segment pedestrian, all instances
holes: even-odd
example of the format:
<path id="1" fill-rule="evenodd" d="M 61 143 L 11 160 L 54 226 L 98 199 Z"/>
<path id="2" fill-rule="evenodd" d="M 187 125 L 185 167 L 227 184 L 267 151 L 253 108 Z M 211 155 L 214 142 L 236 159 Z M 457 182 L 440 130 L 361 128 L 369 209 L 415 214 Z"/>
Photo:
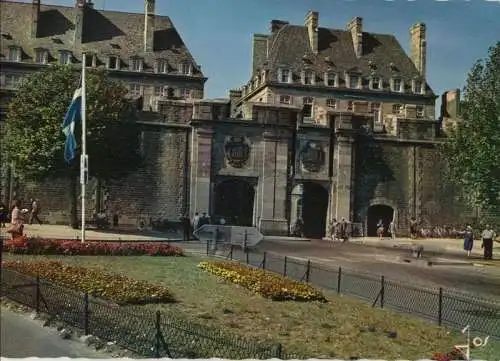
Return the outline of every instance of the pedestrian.
<path id="1" fill-rule="evenodd" d="M 493 256 L 493 241 L 495 240 L 496 236 L 495 232 L 493 230 L 490 226 L 491 225 L 487 225 L 482 233 L 482 247 L 484 251 L 484 260 L 492 260 Z"/>
<path id="2" fill-rule="evenodd" d="M 29 223 L 31 225 L 35 219 L 41 226 L 42 222 L 38 216 L 40 211 L 39 202 L 35 199 L 30 199 L 31 209 L 29 219 Z"/>
<path id="3" fill-rule="evenodd" d="M 197 230 L 199 226 L 200 216 L 198 212 L 195 212 L 195 214 L 192 221 L 193 230 L 195 231 Z"/>
<path id="4" fill-rule="evenodd" d="M 181 218 L 181 222 L 183 230 L 183 240 L 186 241 L 190 241 L 191 237 L 191 223 L 188 215 L 186 212 Z"/>
<path id="5" fill-rule="evenodd" d="M 415 218 L 413 216 L 410 220 L 410 235 L 412 239 L 418 238 L 417 237 L 417 222 Z"/>
<path id="6" fill-rule="evenodd" d="M 13 240 L 17 238 L 22 237 L 24 229 L 24 214 L 28 210 L 21 210 L 21 204 L 20 200 L 14 200 L 12 204 L 11 210 L 10 215 L 11 213 L 10 219 L 11 221 L 7 230 L 7 232 L 11 234 L 11 239 Z"/>
<path id="7" fill-rule="evenodd" d="M 341 238 L 342 242 L 347 242 L 348 240 L 348 224 L 345 218 L 342 218 L 339 226 L 340 236 L 340 240 Z"/>
<path id="8" fill-rule="evenodd" d="M 382 240 L 384 233 L 384 226 L 383 221 L 384 220 L 380 219 L 379 220 L 376 227 L 377 227 L 377 235 L 378 235 L 380 240 Z"/>
<path id="9" fill-rule="evenodd" d="M 333 218 L 330 222 L 329 227 L 329 235 L 332 241 L 335 241 L 336 239 L 336 235 L 338 223 L 336 219 L 337 218 Z"/>
<path id="10" fill-rule="evenodd" d="M 0 203 L 0 227 L 4 228 L 5 226 L 6 228 L 6 224 L 8 221 L 8 210 L 6 206 L 2 203 Z"/>
<path id="11" fill-rule="evenodd" d="M 301 217 L 298 217 L 295 222 L 295 223 L 293 227 L 293 236 L 297 237 L 304 238 L 304 225 L 303 221 Z"/>
<path id="12" fill-rule="evenodd" d="M 472 228 L 469 224 L 466 228 L 464 239 L 464 250 L 467 251 L 467 256 L 470 257 L 472 249 L 473 249 L 473 243 L 474 239 Z"/>
<path id="13" fill-rule="evenodd" d="M 210 220 L 206 212 L 203 212 L 201 217 L 200 218 L 198 222 L 198 228 L 200 228 L 204 226 L 205 225 L 210 224 Z"/>
<path id="14" fill-rule="evenodd" d="M 396 229 L 394 220 L 393 219 L 390 223 L 389 227 L 389 231 L 391 235 L 392 240 L 395 240 L 396 238 Z"/>

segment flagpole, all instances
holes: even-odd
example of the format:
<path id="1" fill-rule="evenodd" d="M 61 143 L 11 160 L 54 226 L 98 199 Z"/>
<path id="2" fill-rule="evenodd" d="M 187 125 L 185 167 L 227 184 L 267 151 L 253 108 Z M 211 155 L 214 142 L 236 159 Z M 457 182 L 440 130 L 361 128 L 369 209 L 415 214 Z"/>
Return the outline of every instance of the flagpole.
<path id="1" fill-rule="evenodd" d="M 81 136 L 81 148 L 80 171 L 81 195 L 81 242 L 84 243 L 85 241 L 85 235 L 86 197 L 86 185 L 88 168 L 88 164 L 86 145 L 86 55 L 87 54 L 83 53 L 82 60 L 82 74 L 81 72 L 82 79 L 81 88 L 82 86 L 81 107 L 82 135 Z"/>

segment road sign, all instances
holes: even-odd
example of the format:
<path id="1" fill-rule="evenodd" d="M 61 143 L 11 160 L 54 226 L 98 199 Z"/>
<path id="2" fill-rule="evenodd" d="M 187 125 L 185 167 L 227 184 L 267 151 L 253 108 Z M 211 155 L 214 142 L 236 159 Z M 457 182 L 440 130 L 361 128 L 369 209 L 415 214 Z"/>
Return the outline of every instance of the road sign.
<path id="1" fill-rule="evenodd" d="M 253 227 L 232 226 L 208 224 L 197 229 L 194 233 L 195 236 L 202 241 L 212 242 L 214 240 L 218 243 L 230 244 L 251 247 L 257 245 L 263 238 L 263 236 L 257 228 Z"/>

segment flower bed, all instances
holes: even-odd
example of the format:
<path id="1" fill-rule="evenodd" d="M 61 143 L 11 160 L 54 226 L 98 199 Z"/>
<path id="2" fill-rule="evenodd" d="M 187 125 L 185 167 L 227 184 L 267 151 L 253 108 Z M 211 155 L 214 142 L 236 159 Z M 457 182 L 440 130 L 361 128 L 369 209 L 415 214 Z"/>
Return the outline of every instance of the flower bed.
<path id="1" fill-rule="evenodd" d="M 465 360 L 464 354 L 459 350 L 455 348 L 451 351 L 446 353 L 437 353 L 433 355 L 432 360 L 439 361 L 450 361 L 461 360 Z"/>
<path id="2" fill-rule="evenodd" d="M 56 255 L 91 255 L 136 256 L 140 255 L 161 256 L 184 256 L 183 250 L 179 247 L 168 244 L 161 244 L 149 242 L 124 242 L 88 241 L 84 243 L 78 240 L 66 240 L 48 239 L 20 237 L 14 240 L 9 240 L 3 243 L 3 251 L 15 254 Z"/>
<path id="3" fill-rule="evenodd" d="M 295 281 L 289 278 L 280 276 L 261 269 L 253 268 L 233 262 L 221 261 L 209 261 L 198 264 L 200 268 L 221 278 L 246 288 L 257 294 L 275 301 L 284 301 L 288 300 L 299 301 L 318 301 L 327 302 L 322 293 L 308 284 Z"/>
<path id="4" fill-rule="evenodd" d="M 171 302 L 175 301 L 173 297 L 167 288 L 142 281 L 135 280 L 121 275 L 107 273 L 98 269 L 70 266 L 58 261 L 53 261 L 44 260 L 40 261 L 6 261 L 2 262 L 2 267 L 8 268 L 34 277 L 38 276 L 42 279 L 74 289 L 78 291 L 87 292 L 92 295 L 110 300 L 120 304 L 134 304 L 157 303 Z"/>

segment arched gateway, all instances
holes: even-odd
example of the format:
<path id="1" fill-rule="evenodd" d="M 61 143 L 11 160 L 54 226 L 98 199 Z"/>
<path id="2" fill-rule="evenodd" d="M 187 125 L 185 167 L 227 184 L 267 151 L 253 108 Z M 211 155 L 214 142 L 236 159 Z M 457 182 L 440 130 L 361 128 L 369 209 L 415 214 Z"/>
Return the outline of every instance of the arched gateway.
<path id="1" fill-rule="evenodd" d="M 228 224 L 243 226 L 253 226 L 253 218 L 255 191 L 252 185 L 242 179 L 236 178 L 232 178 L 223 181 L 216 186 L 215 191 L 215 197 L 214 201 L 215 205 L 214 210 L 214 216 L 217 218 L 223 217 Z"/>

